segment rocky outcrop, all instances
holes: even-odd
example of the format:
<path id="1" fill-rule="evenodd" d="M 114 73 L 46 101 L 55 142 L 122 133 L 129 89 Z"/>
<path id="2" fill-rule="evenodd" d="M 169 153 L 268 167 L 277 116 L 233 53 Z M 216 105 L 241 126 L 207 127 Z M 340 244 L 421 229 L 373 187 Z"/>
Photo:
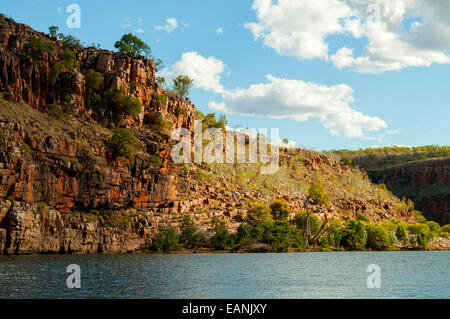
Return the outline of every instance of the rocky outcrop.
<path id="1" fill-rule="evenodd" d="M 406 197 L 414 201 L 416 208 L 424 213 L 425 217 L 436 221 L 442 224 L 446 224 L 450 223 L 450 158 L 439 158 L 410 162 L 395 166 L 382 170 L 369 171 L 369 175 L 373 181 L 379 183 L 385 183 L 388 188 L 396 195 L 400 197 Z"/>

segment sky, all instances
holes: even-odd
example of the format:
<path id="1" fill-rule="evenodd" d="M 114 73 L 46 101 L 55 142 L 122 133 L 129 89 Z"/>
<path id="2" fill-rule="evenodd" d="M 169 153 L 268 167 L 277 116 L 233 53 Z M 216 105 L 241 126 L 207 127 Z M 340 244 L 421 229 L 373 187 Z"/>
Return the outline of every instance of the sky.
<path id="1" fill-rule="evenodd" d="M 204 113 L 226 114 L 229 128 L 279 128 L 280 138 L 287 138 L 291 144 L 319 151 L 335 149 L 356 149 L 375 146 L 398 145 L 414 146 L 435 144 L 447 146 L 450 139 L 450 86 L 448 78 L 450 71 L 450 1 L 414 0 L 229 0 L 225 1 L 187 0 L 72 1 L 19 0 L 0 3 L 0 12 L 39 31 L 48 32 L 48 26 L 56 25 L 65 34 L 71 34 L 87 44 L 100 43 L 103 49 L 115 50 L 113 45 L 123 34 L 131 32 L 150 45 L 153 55 L 164 61 L 164 68 L 157 73 L 169 80 L 180 74 L 187 74 L 195 80 L 189 98 Z M 73 23 L 74 11 L 66 12 L 72 3 L 79 7 L 79 25 Z"/>

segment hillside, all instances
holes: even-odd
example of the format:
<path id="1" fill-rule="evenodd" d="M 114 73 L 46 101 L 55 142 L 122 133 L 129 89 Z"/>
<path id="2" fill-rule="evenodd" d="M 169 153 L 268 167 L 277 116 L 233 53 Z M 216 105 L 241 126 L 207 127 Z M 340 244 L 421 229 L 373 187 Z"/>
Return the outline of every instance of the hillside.
<path id="1" fill-rule="evenodd" d="M 422 211 L 425 217 L 438 222 L 443 225 L 450 222 L 450 146 L 431 146 L 417 147 L 395 147 L 375 148 L 353 151 L 341 150 L 328 153 L 341 162 L 365 170 L 372 182 L 379 184 L 382 183 L 397 196 L 401 198 L 405 197 L 412 200 L 418 210 Z"/>
<path id="2" fill-rule="evenodd" d="M 294 247 L 303 250 L 310 245 L 318 249 L 319 240 L 323 249 L 340 249 L 341 245 L 349 249 L 364 249 L 366 241 L 372 243 L 371 249 L 399 247 L 423 247 L 441 232 L 434 224 L 426 224 L 408 202 L 401 200 L 385 189 L 373 185 L 364 173 L 340 163 L 323 154 L 303 149 L 280 149 L 280 169 L 274 174 L 260 175 L 261 164 L 174 164 L 170 152 L 176 142 L 169 138 L 173 128 L 184 128 L 193 133 L 197 113 L 192 102 L 163 89 L 155 80 L 157 70 L 153 61 L 143 57 L 82 46 L 69 36 L 56 37 L 35 31 L 0 15 L 0 86 L 3 96 L 0 101 L 0 254 L 130 252 L 150 248 L 161 241 L 179 236 L 174 231 L 186 234 L 186 228 L 200 237 L 198 246 L 229 249 L 232 244 L 257 243 L 278 252 Z M 380 247 L 368 240 L 382 228 L 382 235 L 391 236 Z M 406 228 L 410 237 L 402 241 L 395 236 L 397 230 Z M 353 243 L 360 234 L 364 240 L 363 246 Z M 306 216 L 306 229 L 302 228 L 302 216 Z M 219 238 L 228 238 L 220 245 L 216 245 Z M 252 231 L 262 231 L 259 237 L 253 235 Z M 247 147 L 252 140 L 247 136 Z M 417 228 L 418 221 L 424 222 Z"/>

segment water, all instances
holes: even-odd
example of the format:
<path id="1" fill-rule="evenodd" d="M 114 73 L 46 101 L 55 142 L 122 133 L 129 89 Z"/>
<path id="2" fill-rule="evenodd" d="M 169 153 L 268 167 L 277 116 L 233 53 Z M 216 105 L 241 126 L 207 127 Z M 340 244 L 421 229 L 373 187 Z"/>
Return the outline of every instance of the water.
<path id="1" fill-rule="evenodd" d="M 434 252 L 419 251 L 415 252 L 340 252 L 318 253 L 256 254 L 183 254 L 161 255 L 154 254 L 142 255 L 88 255 L 84 256 L 64 255 L 36 256 L 0 256 L 0 298 L 7 298 L 450 298 L 450 252 Z M 69 289 L 66 285 L 67 274 L 66 269 L 69 264 L 78 264 L 81 268 L 81 289 Z M 366 272 L 368 264 L 378 264 L 381 269 L 381 287 L 373 289 L 367 287 L 367 277 L 371 274 Z"/>

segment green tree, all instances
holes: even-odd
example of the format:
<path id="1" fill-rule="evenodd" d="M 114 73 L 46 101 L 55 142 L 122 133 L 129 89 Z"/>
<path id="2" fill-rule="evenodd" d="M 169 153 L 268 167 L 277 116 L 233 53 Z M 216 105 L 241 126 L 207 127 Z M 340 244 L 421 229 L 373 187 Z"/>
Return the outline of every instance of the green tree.
<path id="1" fill-rule="evenodd" d="M 252 227 L 246 224 L 241 224 L 238 228 L 235 236 L 236 240 L 235 239 L 236 243 L 248 243 L 252 241 Z"/>
<path id="2" fill-rule="evenodd" d="M 180 238 L 180 242 L 186 246 L 188 248 L 195 248 L 198 246 L 200 238 L 195 227 L 194 223 L 188 215 L 184 215 L 183 217 L 183 221 L 181 229 L 182 229 Z"/>
<path id="3" fill-rule="evenodd" d="M 53 44 L 49 41 L 42 38 L 30 38 L 28 41 L 23 47 L 24 54 L 29 58 L 31 63 L 33 64 L 37 64 L 41 62 L 43 58 L 43 56 L 45 52 L 53 52 L 54 50 Z"/>
<path id="4" fill-rule="evenodd" d="M 167 252 L 180 249 L 179 236 L 173 228 L 171 227 L 160 226 L 158 229 L 158 233 L 155 240 L 153 247 L 160 252 Z"/>
<path id="5" fill-rule="evenodd" d="M 192 87 L 194 83 L 193 79 L 186 75 L 179 75 L 173 80 L 173 84 L 172 91 L 173 93 L 180 96 L 182 98 L 187 98 L 189 94 L 189 92 Z"/>
<path id="6" fill-rule="evenodd" d="M 329 204 L 329 198 L 323 186 L 320 182 L 316 181 L 310 186 L 310 188 L 308 194 L 308 196 L 313 205 L 323 205 L 328 206 Z"/>
<path id="7" fill-rule="evenodd" d="M 129 33 L 122 36 L 120 40 L 115 42 L 114 47 L 120 51 L 132 56 L 136 57 L 144 53 L 149 57 L 151 57 L 151 50 L 149 46 L 143 41 L 139 38 L 131 33 Z"/>
<path id="8" fill-rule="evenodd" d="M 406 229 L 402 224 L 399 224 L 397 227 L 395 235 L 396 235 L 396 238 L 404 244 L 407 243 L 408 239 Z"/>
<path id="9" fill-rule="evenodd" d="M 318 217 L 315 215 L 311 213 L 304 211 L 300 211 L 295 214 L 293 221 L 294 225 L 300 230 L 303 235 L 306 234 L 307 229 L 307 225 L 309 222 L 309 230 L 310 236 L 314 236 L 317 235 L 321 227 L 321 224 Z"/>
<path id="10" fill-rule="evenodd" d="M 59 32 L 59 27 L 55 26 L 51 26 L 47 29 L 49 29 L 49 33 L 50 35 L 56 37 L 57 35 L 58 30 Z"/>
<path id="11" fill-rule="evenodd" d="M 225 221 L 214 218 L 212 222 L 213 226 L 213 235 L 211 238 L 211 243 L 214 249 L 221 250 L 228 248 L 232 243 L 232 237 L 227 228 L 226 229 L 226 225 Z"/>
<path id="12" fill-rule="evenodd" d="M 133 134 L 130 130 L 123 128 L 118 128 L 115 132 L 112 137 L 112 146 L 116 155 L 124 157 L 131 159 L 134 157 L 134 150 L 132 145 L 138 143 L 139 141 Z"/>
<path id="13" fill-rule="evenodd" d="M 287 220 L 291 212 L 289 205 L 285 200 L 281 199 L 279 199 L 270 204 L 271 214 L 274 220 Z"/>
<path id="14" fill-rule="evenodd" d="M 86 86 L 88 90 L 98 92 L 102 86 L 103 84 L 103 77 L 101 73 L 96 71 L 92 69 L 89 69 L 85 77 L 86 85 Z"/>
<path id="15" fill-rule="evenodd" d="M 304 248 L 305 244 L 303 237 L 297 229 L 285 221 L 277 220 L 272 224 L 267 226 L 265 230 L 263 238 L 263 242 L 267 244 L 272 247 L 275 251 L 286 251 L 290 247 L 300 248 Z"/>
<path id="16" fill-rule="evenodd" d="M 391 244 L 390 234 L 389 233 L 386 229 L 381 226 L 375 225 L 366 225 L 367 233 L 367 247 L 376 250 L 385 250 L 389 248 L 390 248 Z"/>
<path id="17" fill-rule="evenodd" d="M 367 231 L 365 225 L 361 222 L 354 219 L 349 220 L 345 229 L 343 239 L 347 247 L 357 250 L 362 250 L 365 248 L 367 240 Z"/>

